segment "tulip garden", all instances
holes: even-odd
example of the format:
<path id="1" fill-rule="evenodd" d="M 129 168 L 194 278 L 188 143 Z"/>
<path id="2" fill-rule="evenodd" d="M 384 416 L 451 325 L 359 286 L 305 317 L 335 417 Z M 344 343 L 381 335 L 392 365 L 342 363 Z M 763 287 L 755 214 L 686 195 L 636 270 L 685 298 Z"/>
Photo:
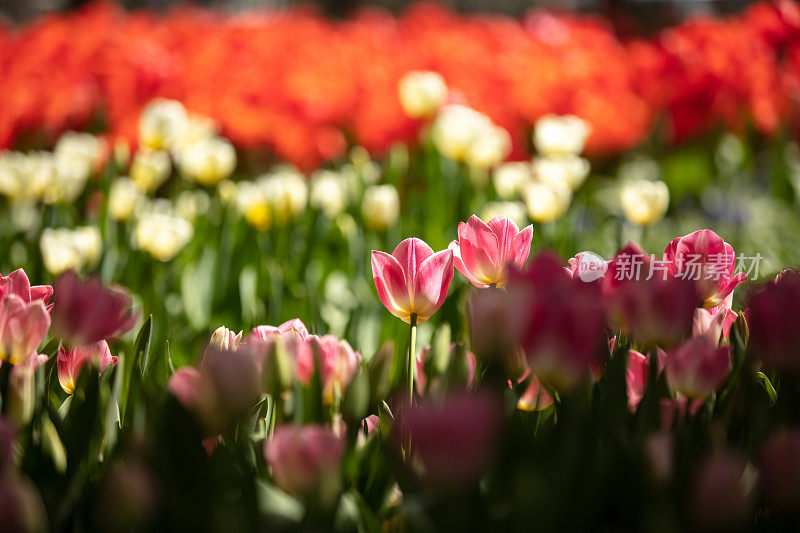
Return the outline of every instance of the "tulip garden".
<path id="1" fill-rule="evenodd" d="M 791 531 L 800 527 L 800 271 L 800 124 L 800 4 L 780 0 L 760 2 L 727 17 L 694 17 L 650 35 L 627 33 L 601 17 L 532 10 L 522 18 L 458 13 L 438 4 L 418 3 L 397 14 L 370 8 L 334 21 L 309 8 L 231 13 L 186 6 L 162 13 L 129 11 L 102 1 L 0 31 L 0 530 L 418 531 L 520 530 Z"/>

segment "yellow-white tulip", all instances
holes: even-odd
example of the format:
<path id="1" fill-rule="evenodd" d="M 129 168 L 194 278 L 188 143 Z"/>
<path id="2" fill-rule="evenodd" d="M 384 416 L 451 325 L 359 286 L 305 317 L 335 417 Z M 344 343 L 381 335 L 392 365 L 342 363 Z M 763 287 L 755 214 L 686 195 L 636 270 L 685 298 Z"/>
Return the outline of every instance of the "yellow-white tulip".
<path id="1" fill-rule="evenodd" d="M 669 191 L 665 183 L 661 181 L 637 180 L 623 183 L 620 193 L 620 199 L 623 213 L 631 223 L 642 226 L 651 225 L 661 220 L 667 211 L 669 200 Z"/>
<path id="2" fill-rule="evenodd" d="M 444 79 L 439 73 L 428 71 L 413 71 L 404 75 L 398 86 L 398 96 L 403 109 L 411 118 L 422 118 L 430 116 L 446 101 L 448 94 L 448 89 Z"/>

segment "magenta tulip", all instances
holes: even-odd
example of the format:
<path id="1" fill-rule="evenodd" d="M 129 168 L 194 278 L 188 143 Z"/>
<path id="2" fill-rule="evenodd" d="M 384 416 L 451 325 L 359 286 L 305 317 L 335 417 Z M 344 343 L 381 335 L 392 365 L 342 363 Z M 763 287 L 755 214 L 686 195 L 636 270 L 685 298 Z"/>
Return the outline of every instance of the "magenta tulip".
<path id="1" fill-rule="evenodd" d="M 625 379 L 629 411 L 635 412 L 645 392 L 649 377 L 649 363 L 646 355 L 634 350 L 629 350 Z"/>
<path id="2" fill-rule="evenodd" d="M 532 224 L 520 231 L 514 222 L 506 216 L 498 216 L 486 223 L 473 214 L 466 223 L 458 223 L 458 240 L 452 242 L 449 247 L 452 251 L 455 268 L 465 276 L 474 286 L 482 288 L 506 286 L 507 280 L 507 271 L 509 267 L 519 270 L 523 267 L 529 255 L 533 233 Z"/>
<path id="3" fill-rule="evenodd" d="M 275 484 L 288 493 L 303 497 L 325 497 L 338 488 L 338 480 L 340 465 L 345 445 L 344 440 L 330 429 L 319 425 L 282 425 L 277 427 L 272 438 L 264 442 L 264 454 Z"/>
<path id="4" fill-rule="evenodd" d="M 53 289 L 50 285 L 31 286 L 28 278 L 23 269 L 18 269 L 5 276 L 0 276 L 0 299 L 9 294 L 13 294 L 21 298 L 23 302 L 28 303 L 33 301 L 40 300 L 46 305 L 53 293 Z"/>
<path id="5" fill-rule="evenodd" d="M 715 233 L 705 228 L 675 239 L 664 249 L 663 260 L 671 275 L 695 281 L 702 299 L 706 308 L 716 307 L 731 294 L 735 287 L 744 282 L 748 278 L 744 273 L 735 274 L 736 258 L 733 248 Z"/>
<path id="6" fill-rule="evenodd" d="M 50 315 L 41 299 L 26 302 L 23 298 L 16 294 L 10 292 L 0 299 L 0 360 L 16 364 L 21 363 L 36 353 L 37 349 L 47 334 L 51 321 Z"/>
<path id="7" fill-rule="evenodd" d="M 704 336 L 693 338 L 667 353 L 665 368 L 667 380 L 672 389 L 691 399 L 702 399 L 706 398 L 722 386 L 730 371 L 731 365 L 730 345 L 717 346 Z"/>
<path id="8" fill-rule="evenodd" d="M 123 334 L 132 328 L 138 320 L 138 314 L 131 309 L 131 299 L 128 293 L 120 288 L 104 288 L 99 278 L 90 278 L 82 282 L 73 271 L 67 271 L 59 276 L 56 281 L 52 314 L 54 331 L 66 344 L 76 346 L 87 346 L 105 339 L 111 339 Z"/>
<path id="9" fill-rule="evenodd" d="M 750 333 L 748 345 L 749 353 L 769 366 L 782 371 L 800 375 L 800 328 L 797 324 L 800 320 L 800 273 L 785 273 L 778 281 L 767 284 L 762 290 L 751 297 L 746 315 Z"/>
<path id="10" fill-rule="evenodd" d="M 101 374 L 109 365 L 115 366 L 118 360 L 117 356 L 112 356 L 107 342 L 103 340 L 92 345 L 66 348 L 62 346 L 59 350 L 57 357 L 57 368 L 58 378 L 63 390 L 69 394 L 73 394 L 82 369 L 87 364 L 97 368 Z"/>
<path id="11" fill-rule="evenodd" d="M 428 320 L 442 305 L 446 297 L 454 273 L 453 266 L 453 253 L 450 249 L 434 253 L 425 242 L 417 238 L 410 238 L 401 242 L 391 254 L 379 251 L 371 251 L 371 261 L 374 281 L 380 300 L 389 312 L 409 324 L 420 324 Z"/>

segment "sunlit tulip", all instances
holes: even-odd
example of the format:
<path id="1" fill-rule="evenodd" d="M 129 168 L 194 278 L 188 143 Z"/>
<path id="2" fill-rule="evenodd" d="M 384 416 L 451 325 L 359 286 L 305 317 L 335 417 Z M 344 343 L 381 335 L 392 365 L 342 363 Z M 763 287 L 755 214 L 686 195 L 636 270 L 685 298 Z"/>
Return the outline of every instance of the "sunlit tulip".
<path id="1" fill-rule="evenodd" d="M 648 226 L 656 223 L 662 219 L 667 210 L 669 202 L 669 191 L 665 183 L 661 181 L 637 180 L 626 182 L 622 187 L 620 193 L 620 200 L 623 213 L 631 223 L 641 226 Z"/>
<path id="2" fill-rule="evenodd" d="M 187 190 L 180 192 L 175 200 L 175 213 L 180 217 L 187 221 L 192 222 L 207 213 L 211 205 L 211 201 L 208 193 L 201 189 Z"/>
<path id="3" fill-rule="evenodd" d="M 435 121 L 431 130 L 432 141 L 441 154 L 456 161 L 465 161 L 472 145 L 479 137 L 483 131 L 493 127 L 491 119 L 484 114 L 465 106 L 452 104 L 442 107 Z"/>
<path id="4" fill-rule="evenodd" d="M 533 174 L 538 181 L 549 184 L 554 185 L 564 184 L 572 192 L 578 189 L 583 183 L 588 176 L 590 171 L 590 163 L 582 157 L 572 154 L 564 154 L 560 155 L 551 155 L 544 157 L 536 157 L 533 161 L 532 165 L 533 169 Z"/>
<path id="5" fill-rule="evenodd" d="M 431 402 L 400 409 L 395 420 L 396 437 L 401 444 L 410 441 L 415 456 L 411 466 L 430 484 L 456 488 L 461 488 L 475 484 L 491 465 L 500 442 L 503 426 L 502 405 L 498 398 L 485 393 L 464 394 L 448 397 L 442 402 Z"/>
<path id="6" fill-rule="evenodd" d="M 188 115 L 183 105 L 178 101 L 163 99 L 157 99 L 150 102 L 141 113 L 139 120 L 139 141 L 143 146 L 155 150 L 164 150 L 170 148 L 188 126 Z"/>
<path id="7" fill-rule="evenodd" d="M 34 354 L 49 330 L 51 318 L 41 299 L 26 302 L 21 297 L 14 293 L 7 293 L 0 300 L 0 360 L 9 362 L 13 364 L 19 364 Z"/>
<path id="8" fill-rule="evenodd" d="M 91 134 L 84 133 L 66 132 L 59 140 L 54 149 L 55 172 L 54 181 L 50 183 L 44 192 L 43 198 L 46 203 L 68 203 L 74 201 L 83 191 L 88 178 L 95 172 L 100 155 L 105 149 L 102 141 Z"/>
<path id="9" fill-rule="evenodd" d="M 415 384 L 418 394 L 424 395 L 426 391 L 434 390 L 438 387 L 439 377 L 432 377 L 430 380 L 425 370 L 427 360 L 431 350 L 431 346 L 426 346 L 420 353 L 416 360 L 416 382 Z M 467 372 L 466 379 L 465 388 L 469 390 L 473 388 L 475 381 L 475 377 L 477 362 L 475 355 L 471 352 L 467 350 L 456 350 L 456 343 L 452 343 L 449 349 L 448 357 L 452 358 L 455 353 L 461 353 L 464 357 L 464 366 Z"/>
<path id="10" fill-rule="evenodd" d="M 422 118 L 430 116 L 444 103 L 448 95 L 448 89 L 444 79 L 439 73 L 428 71 L 413 71 L 404 75 L 401 79 L 398 86 L 398 96 L 401 105 L 406 114 L 413 118 Z"/>
<path id="11" fill-rule="evenodd" d="M 524 185 L 533 179 L 532 166 L 527 162 L 510 162 L 497 166 L 492 173 L 492 180 L 499 199 L 510 200 L 515 198 L 522 192 Z"/>
<path id="12" fill-rule="evenodd" d="M 310 198 L 309 202 L 312 207 L 319 210 L 327 217 L 332 219 L 342 212 L 346 206 L 347 201 L 344 181 L 342 175 L 331 171 L 319 171 L 312 176 L 310 187 Z"/>
<path id="13" fill-rule="evenodd" d="M 379 251 L 372 251 L 371 259 L 374 282 L 381 302 L 392 314 L 410 324 L 420 324 L 428 320 L 441 306 L 446 298 L 450 283 L 453 277 L 453 253 L 450 249 L 434 253 L 432 249 L 423 241 L 417 238 L 410 238 L 401 242 L 391 254 Z"/>
<path id="14" fill-rule="evenodd" d="M 242 337 L 242 332 L 236 333 L 224 326 L 219 326 L 213 333 L 209 342 L 210 345 L 222 350 L 235 350 L 237 349 Z"/>
<path id="15" fill-rule="evenodd" d="M 47 304 L 53 293 L 53 287 L 48 285 L 31 286 L 27 275 L 23 269 L 18 269 L 5 276 L 0 276 L 0 299 L 7 295 L 17 295 L 23 302 L 28 303 L 38 300 L 42 300 L 42 303 Z"/>
<path id="16" fill-rule="evenodd" d="M 566 184 L 555 182 L 548 183 L 537 181 L 532 181 L 526 185 L 523 191 L 523 197 L 531 220 L 542 223 L 551 222 L 560 218 L 565 214 L 571 202 L 572 196 L 568 187 Z"/>
<path id="17" fill-rule="evenodd" d="M 165 213 L 151 212 L 140 215 L 136 225 L 134 234 L 136 242 L 139 248 L 147 252 L 158 261 L 166 262 L 172 260 L 189 242 L 194 234 L 194 228 L 192 223 L 180 217 Z"/>
<path id="18" fill-rule="evenodd" d="M 378 230 L 385 230 L 392 226 L 397 221 L 400 214 L 400 205 L 399 196 L 396 188 L 388 183 L 384 185 L 376 185 L 368 187 L 365 191 L 362 203 L 362 214 L 364 219 L 364 223 L 370 228 Z"/>
<path id="19" fill-rule="evenodd" d="M 766 440 L 761 451 L 759 464 L 761 477 L 761 485 L 765 500 L 769 506 L 777 511 L 790 513 L 800 511 L 800 430 L 782 428 L 777 430 Z"/>
<path id="20" fill-rule="evenodd" d="M 230 351 L 217 348 L 212 345 L 206 351 L 199 369 L 200 377 L 197 383 L 197 412 L 209 435 L 214 435 L 230 428 L 238 420 L 245 416 L 258 399 L 260 391 L 260 379 L 257 366 L 251 353 L 245 350 Z"/>
<path id="21" fill-rule="evenodd" d="M 309 334 L 308 329 L 300 319 L 295 318 L 285 322 L 278 326 L 260 325 L 253 328 L 247 336 L 246 343 L 255 339 L 262 340 L 266 340 L 269 336 L 277 334 L 280 335 L 290 334 L 300 339 L 305 339 Z"/>
<path id="22" fill-rule="evenodd" d="M 258 184 L 263 188 L 264 194 L 270 206 L 270 213 L 274 222 L 278 224 L 284 224 L 297 219 L 306 209 L 308 198 L 308 188 L 304 176 L 294 168 L 285 168 L 258 179 Z"/>
<path id="23" fill-rule="evenodd" d="M 470 144 L 464 157 L 465 162 L 471 167 L 475 169 L 489 169 L 503 162 L 511 151 L 511 138 L 508 132 L 504 128 L 494 125 L 479 129 L 477 135 Z"/>
<path id="24" fill-rule="evenodd" d="M 536 121 L 533 140 L 538 153 L 547 155 L 556 154 L 578 154 L 582 152 L 591 129 L 589 125 L 579 117 L 572 115 L 559 116 L 555 115 L 547 115 Z"/>
<path id="25" fill-rule="evenodd" d="M 800 328 L 797 323 L 800 318 L 800 273 L 792 272 L 783 275 L 777 281 L 769 283 L 761 290 L 750 297 L 748 310 L 746 314 L 749 333 L 748 351 L 752 357 L 762 361 L 769 366 L 782 371 L 800 375 Z"/>
<path id="26" fill-rule="evenodd" d="M 272 213 L 270 204 L 263 186 L 257 183 L 244 181 L 237 184 L 231 183 L 231 190 L 223 193 L 223 189 L 220 187 L 220 194 L 232 194 L 235 200 L 235 204 L 239 212 L 251 226 L 260 231 L 266 231 L 271 226 L 272 220 Z"/>
<path id="27" fill-rule="evenodd" d="M 527 384 L 523 393 L 520 397 L 517 403 L 517 408 L 524 411 L 538 411 L 546 409 L 553 404 L 553 399 L 541 383 L 536 375 L 528 371 L 528 375 L 523 380 L 527 379 Z"/>
<path id="28" fill-rule="evenodd" d="M 512 220 L 504 216 L 499 216 L 486 223 L 473 214 L 466 223 L 458 223 L 458 240 L 452 242 L 449 247 L 453 252 L 454 266 L 476 287 L 502 287 L 507 284 L 507 268 L 522 269 L 528 256 L 533 235 L 533 226 L 529 225 L 520 231 Z"/>
<path id="29" fill-rule="evenodd" d="M 692 329 L 692 336 L 698 336 L 703 335 L 713 342 L 718 343 L 729 339 L 731 329 L 737 318 L 737 314 L 730 308 L 732 297 L 732 293 L 723 303 L 711 309 L 699 308 L 695 310 Z"/>
<path id="30" fill-rule="evenodd" d="M 46 269 L 53 275 L 57 275 L 66 270 L 73 270 L 80 271 L 95 264 L 99 259 L 102 248 L 102 239 L 99 229 L 93 226 L 87 226 L 74 229 L 62 228 L 55 229 L 51 228 L 45 228 L 42 233 L 40 241 L 40 248 Z"/>
<path id="31" fill-rule="evenodd" d="M 178 158 L 178 165 L 182 174 L 185 178 L 205 186 L 212 186 L 229 177 L 236 167 L 236 150 L 230 142 L 220 137 L 213 137 L 206 139 L 202 139 L 192 143 L 180 151 Z"/>
<path id="32" fill-rule="evenodd" d="M 710 229 L 696 231 L 683 237 L 676 238 L 666 247 L 663 257 L 671 275 L 695 281 L 706 308 L 716 307 L 739 285 L 747 279 L 746 273 L 735 274 L 736 258 L 733 248 Z"/>
<path id="33" fill-rule="evenodd" d="M 732 451 L 723 450 L 714 453 L 709 457 L 693 472 L 694 478 L 688 498 L 689 507 L 689 517 L 695 530 L 702 531 L 737 531 L 747 527 L 756 499 L 757 472 L 739 454 Z"/>
<path id="34" fill-rule="evenodd" d="M 59 276 L 55 283 L 54 304 L 52 312 L 54 333 L 64 340 L 66 344 L 74 346 L 85 346 L 122 335 L 133 327 L 138 319 L 138 314 L 132 311 L 130 295 L 121 288 L 104 288 L 99 278 L 90 278 L 82 282 L 73 271 L 67 271 Z"/>
<path id="35" fill-rule="evenodd" d="M 300 382 L 305 385 L 310 384 L 318 361 L 319 365 L 318 371 L 322 387 L 323 398 L 327 403 L 332 404 L 337 396 L 341 396 L 361 363 L 361 355 L 353 349 L 346 340 L 340 340 L 332 335 L 325 335 L 321 337 L 311 335 L 300 341 L 296 347 L 295 375 Z"/>
<path id="36" fill-rule="evenodd" d="M 667 353 L 665 367 L 666 376 L 671 388 L 676 391 L 691 399 L 704 399 L 720 388 L 728 376 L 731 368 L 730 345 L 717 346 L 704 337 L 695 337 Z"/>
<path id="37" fill-rule="evenodd" d="M 130 176 L 141 192 L 152 192 L 159 188 L 168 178 L 172 167 L 169 153 L 165 151 L 153 150 L 144 148 L 138 151 L 135 155 L 131 164 L 130 171 Z"/>
<path id="38" fill-rule="evenodd" d="M 108 206 L 109 215 L 116 221 L 126 221 L 131 219 L 135 211 L 137 204 L 140 200 L 141 194 L 135 183 L 130 178 L 124 177 L 120 177 L 115 179 L 112 183 L 109 191 Z"/>
<path id="39" fill-rule="evenodd" d="M 524 316 L 525 324 L 522 330 L 522 342 L 531 370 L 542 380 L 560 390 L 566 390 L 590 378 L 590 369 L 599 366 L 607 346 L 601 301 L 597 284 L 586 283 L 569 275 L 555 256 L 548 254 L 539 254 L 524 273 L 515 275 L 509 282 L 509 293 L 516 292 L 523 303 L 518 312 Z"/>
<path id="40" fill-rule="evenodd" d="M 98 369 L 101 374 L 109 365 L 116 366 L 118 356 L 112 356 L 107 342 L 103 340 L 87 346 L 60 348 L 56 359 L 58 378 L 63 390 L 69 394 L 73 393 L 82 370 L 87 364 Z"/>
<path id="41" fill-rule="evenodd" d="M 338 489 L 340 465 L 346 443 L 330 429 L 323 426 L 310 424 L 302 426 L 282 425 L 276 428 L 273 437 L 264 442 L 264 454 L 275 484 L 285 491 L 294 495 L 328 502 Z"/>

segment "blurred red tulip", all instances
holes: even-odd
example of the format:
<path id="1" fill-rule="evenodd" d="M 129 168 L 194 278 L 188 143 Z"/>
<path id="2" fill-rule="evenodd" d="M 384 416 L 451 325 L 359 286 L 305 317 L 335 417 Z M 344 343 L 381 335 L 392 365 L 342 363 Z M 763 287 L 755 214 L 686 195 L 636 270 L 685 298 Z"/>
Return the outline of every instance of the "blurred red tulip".
<path id="1" fill-rule="evenodd" d="M 771 367 L 800 376 L 800 330 L 797 326 L 800 315 L 800 273 L 787 273 L 775 282 L 769 283 L 759 292 L 753 294 L 749 300 L 748 312 L 746 313 L 749 330 L 748 350 L 751 355 Z"/>
<path id="2" fill-rule="evenodd" d="M 755 487 L 757 474 L 753 468 L 748 466 L 743 457 L 732 451 L 720 451 L 714 453 L 704 461 L 696 471 L 693 485 L 688 496 L 689 514 L 695 529 L 705 531 L 734 531 L 745 527 L 755 504 Z"/>
<path id="3" fill-rule="evenodd" d="M 371 258 L 373 277 L 380 300 L 391 313 L 406 322 L 420 324 L 426 321 L 440 308 L 446 297 L 453 275 L 453 251 L 448 249 L 435 253 L 426 243 L 417 238 L 410 238 L 401 242 L 391 254 L 379 251 L 372 251 Z"/>
<path id="4" fill-rule="evenodd" d="M 290 494 L 308 498 L 321 498 L 326 501 L 331 494 L 338 490 L 340 465 L 345 445 L 344 440 L 327 427 L 312 424 L 303 426 L 285 425 L 277 427 L 272 437 L 264 442 L 264 454 L 275 484 Z"/>
<path id="5" fill-rule="evenodd" d="M 120 288 L 104 288 L 99 278 L 90 278 L 82 282 L 72 270 L 59 275 L 55 285 L 53 315 L 53 326 L 55 334 L 63 339 L 66 344 L 76 346 L 87 346 L 105 339 L 111 339 L 125 333 L 135 325 L 139 316 L 131 308 L 131 299 L 127 292 Z"/>
<path id="6" fill-rule="evenodd" d="M 118 357 L 112 356 L 107 342 L 104 340 L 91 345 L 74 347 L 60 347 L 57 357 L 57 371 L 59 381 L 63 390 L 69 394 L 74 392 L 78 379 L 83 368 L 87 364 L 98 368 L 100 374 L 110 365 L 116 366 Z"/>
<path id="7" fill-rule="evenodd" d="M 777 429 L 767 440 L 762 447 L 759 464 L 761 477 L 761 484 L 764 499 L 768 505 L 778 512 L 793 513 L 800 511 L 800 429 Z"/>
<path id="8" fill-rule="evenodd" d="M 493 287 L 504 287 L 507 282 L 507 271 L 509 267 L 519 270 L 523 267 L 529 255 L 534 228 L 530 225 L 520 231 L 515 223 L 506 216 L 498 216 L 486 223 L 473 214 L 466 223 L 458 223 L 458 240 L 452 242 L 449 247 L 452 251 L 455 268 L 465 276 L 474 286 L 482 288 Z"/>
<path id="9" fill-rule="evenodd" d="M 689 340 L 667 353 L 666 357 L 665 368 L 667 380 L 672 389 L 691 399 L 704 399 L 721 387 L 730 372 L 731 366 L 730 345 L 718 346 L 704 337 L 696 337 Z"/>
<path id="10" fill-rule="evenodd" d="M 640 402 L 644 395 L 649 378 L 649 363 L 646 355 L 634 350 L 629 350 L 626 371 L 626 388 L 628 400 L 628 406 L 631 412 L 635 412 Z"/>

